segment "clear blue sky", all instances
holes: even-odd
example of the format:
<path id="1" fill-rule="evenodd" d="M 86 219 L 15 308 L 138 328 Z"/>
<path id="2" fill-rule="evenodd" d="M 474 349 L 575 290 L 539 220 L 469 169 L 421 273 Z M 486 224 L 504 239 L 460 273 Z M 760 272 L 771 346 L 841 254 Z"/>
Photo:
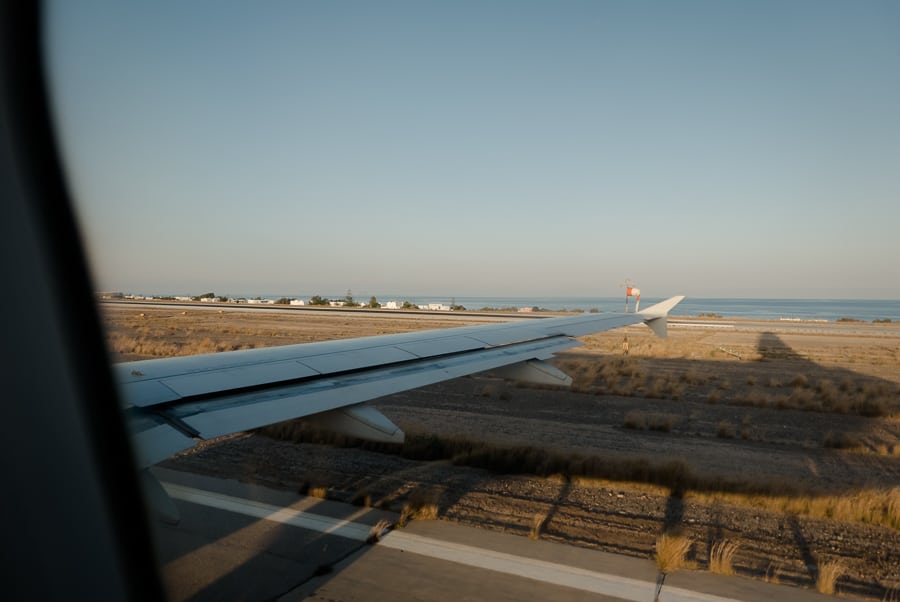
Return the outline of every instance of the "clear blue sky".
<path id="1" fill-rule="evenodd" d="M 48 19 L 49 65 L 64 154 L 94 266 L 97 289 L 150 293 L 264 293 L 456 295 L 618 295 L 627 276 L 649 296 L 851 298 L 900 298 L 900 1 L 506 2 L 58 2 L 51 3 Z"/>

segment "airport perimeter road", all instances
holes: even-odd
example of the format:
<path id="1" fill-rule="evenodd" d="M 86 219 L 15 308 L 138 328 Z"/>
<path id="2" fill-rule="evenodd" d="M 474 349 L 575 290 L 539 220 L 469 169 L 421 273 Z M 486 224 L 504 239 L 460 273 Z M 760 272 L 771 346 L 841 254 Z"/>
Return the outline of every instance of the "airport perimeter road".
<path id="1" fill-rule="evenodd" d="M 347 600 L 519 600 L 523 599 L 652 601 L 656 591 L 656 571 L 653 562 L 437 521 L 412 522 L 404 529 L 387 532 L 377 544 L 365 543 L 377 522 L 397 520 L 395 514 L 309 498 L 287 492 L 155 467 L 154 471 L 174 499 L 183 517 L 177 526 L 156 523 L 163 575 L 171 600 Z M 831 600 L 813 592 L 734 577 L 724 577 L 696 571 L 681 571 L 666 577 L 660 601 L 690 600 L 699 602 L 797 600 Z"/>

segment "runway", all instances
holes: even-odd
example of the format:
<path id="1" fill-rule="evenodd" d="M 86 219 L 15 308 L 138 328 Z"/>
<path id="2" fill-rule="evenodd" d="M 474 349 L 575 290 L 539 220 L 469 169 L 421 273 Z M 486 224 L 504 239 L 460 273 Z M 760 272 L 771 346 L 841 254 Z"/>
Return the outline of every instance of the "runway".
<path id="1" fill-rule="evenodd" d="M 385 531 L 377 543 L 368 543 L 379 521 L 396 522 L 396 514 L 300 496 L 293 493 L 155 467 L 154 472 L 175 501 L 183 517 L 177 527 L 156 521 L 162 571 L 171 600 L 241 599 L 246 600 L 369 600 L 388 599 L 461 600 L 582 599 L 652 601 L 656 592 L 657 570 L 651 560 L 632 558 L 439 521 L 413 521 L 403 529 Z M 698 571 L 681 571 L 666 577 L 659 600 L 709 602 L 831 599 L 813 592 L 736 577 L 724 577 Z"/>

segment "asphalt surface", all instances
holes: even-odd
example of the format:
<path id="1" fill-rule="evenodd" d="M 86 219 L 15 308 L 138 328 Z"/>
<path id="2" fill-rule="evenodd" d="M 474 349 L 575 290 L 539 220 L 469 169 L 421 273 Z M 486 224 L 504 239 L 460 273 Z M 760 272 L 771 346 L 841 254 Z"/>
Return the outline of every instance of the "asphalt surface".
<path id="1" fill-rule="evenodd" d="M 438 521 L 414 521 L 401 530 L 386 531 L 376 527 L 380 521 L 396 522 L 397 514 L 316 499 L 248 484 L 159 468 L 152 470 L 175 500 L 182 517 L 177 526 L 155 521 L 160 563 L 171 600 L 397 600 L 519 600 L 524 599 L 653 601 L 659 577 L 653 562 Z M 727 577 L 683 569 L 664 578 L 659 600 L 725 601 L 820 600 L 832 599 L 810 591 L 735 577 Z M 366 543 L 375 531 L 383 535 L 377 543 Z"/>

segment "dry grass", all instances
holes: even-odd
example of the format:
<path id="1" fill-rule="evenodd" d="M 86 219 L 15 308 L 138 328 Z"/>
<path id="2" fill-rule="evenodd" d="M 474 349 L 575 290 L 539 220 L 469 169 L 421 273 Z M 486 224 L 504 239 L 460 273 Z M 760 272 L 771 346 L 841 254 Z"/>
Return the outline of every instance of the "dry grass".
<path id="1" fill-rule="evenodd" d="M 863 449 L 865 446 L 861 436 L 859 434 L 850 432 L 840 432 L 836 433 L 829 431 L 824 438 L 823 445 L 827 448 L 849 450 L 856 450 Z"/>
<path id="2" fill-rule="evenodd" d="M 301 483 L 298 489 L 298 494 L 321 499 L 328 499 L 329 486 L 327 485 L 328 479 L 317 473 Z"/>
<path id="3" fill-rule="evenodd" d="M 545 513 L 534 514 L 531 528 L 529 532 L 529 539 L 534 540 L 538 540 L 549 516 Z"/>
<path id="4" fill-rule="evenodd" d="M 664 432 L 670 432 L 678 418 L 673 414 L 648 413 L 637 410 L 631 410 L 625 414 L 623 421 L 623 427 L 638 430 L 648 430 Z"/>
<path id="5" fill-rule="evenodd" d="M 876 454 L 884 456 L 900 457 L 900 444 L 885 444 L 883 443 L 876 446 Z"/>
<path id="6" fill-rule="evenodd" d="M 752 481 L 738 477 L 732 479 L 696 474 L 681 460 L 663 460 L 654 462 L 642 457 L 620 458 L 593 456 L 561 452 L 525 445 L 511 446 L 484 442 L 461 437 L 446 437 L 408 432 L 404 444 L 388 444 L 365 441 L 311 428 L 300 421 L 292 421 L 260 429 L 260 433 L 277 439 L 361 448 L 384 453 L 391 453 L 415 460 L 449 460 L 456 465 L 482 468 L 500 474 L 528 474 L 545 477 L 561 475 L 568 479 L 595 479 L 656 485 L 671 489 L 688 491 L 686 497 L 703 502 L 722 502 L 765 509 L 776 512 L 885 526 L 900 531 L 900 487 L 863 489 L 851 494 L 825 495 L 817 491 L 800 488 L 794 483 L 779 481 Z"/>
<path id="7" fill-rule="evenodd" d="M 398 528 L 404 528 L 411 520 L 434 520 L 438 518 L 439 512 L 439 493 L 431 490 L 416 490 L 411 493 L 407 502 L 402 509 L 397 524 Z"/>
<path id="8" fill-rule="evenodd" d="M 623 421 L 623 427 L 638 430 L 643 430 L 647 428 L 645 413 L 638 410 L 631 410 L 625 414 Z"/>
<path id="9" fill-rule="evenodd" d="M 877 525 L 900 531 L 900 487 L 882 489 L 872 488 L 860 490 L 851 494 L 839 495 L 827 495 L 805 494 L 796 491 L 789 493 L 777 493 L 778 483 L 769 483 L 770 492 L 757 494 L 748 492 L 728 493 L 722 492 L 718 493 L 690 491 L 685 498 L 705 503 L 721 502 L 753 507 L 779 513 Z M 791 489 L 791 484 L 782 484 L 787 491 Z"/>
<path id="10" fill-rule="evenodd" d="M 318 486 L 320 487 L 310 487 L 307 492 L 308 497 L 313 497 L 321 499 L 327 499 L 328 495 L 328 489 L 325 487 Z"/>
<path id="11" fill-rule="evenodd" d="M 768 566 L 763 580 L 766 583 L 780 584 L 783 567 L 782 563 L 775 563 L 771 562 Z"/>
<path id="12" fill-rule="evenodd" d="M 371 494 L 365 491 L 358 491 L 351 500 L 351 504 L 368 508 L 372 506 L 372 498 Z"/>
<path id="13" fill-rule="evenodd" d="M 644 358 L 616 355 L 597 357 L 573 356 L 561 360 L 559 367 L 574 377 L 572 391 L 602 395 L 608 394 L 658 399 L 684 399 L 785 410 L 797 410 L 826 413 L 853 414 L 870 417 L 888 416 L 900 410 L 900 398 L 897 387 L 880 379 L 855 379 L 846 377 L 837 384 L 832 379 L 813 373 L 799 373 L 791 378 L 771 376 L 771 364 L 760 366 L 749 362 L 729 371 L 735 380 L 710 372 L 710 367 L 717 364 L 692 363 L 673 371 L 670 364 L 649 353 Z"/>
<path id="14" fill-rule="evenodd" d="M 817 591 L 824 594 L 831 595 L 835 593 L 835 587 L 838 580 L 844 573 L 846 569 L 843 563 L 839 560 L 832 560 L 820 561 L 817 566 L 816 587 Z"/>
<path id="15" fill-rule="evenodd" d="M 382 519 L 372 526 L 365 543 L 372 544 L 377 543 L 390 529 L 391 525 L 389 521 Z"/>
<path id="16" fill-rule="evenodd" d="M 736 431 L 735 427 L 732 423 L 723 420 L 718 423 L 717 428 L 717 437 L 721 438 L 730 439 L 735 438 Z"/>
<path id="17" fill-rule="evenodd" d="M 809 380 L 807 376 L 803 374 L 796 374 L 790 382 L 790 386 L 795 387 L 803 388 L 808 386 Z"/>
<path id="18" fill-rule="evenodd" d="M 311 430 L 298 423 L 287 423 L 262 429 L 262 433 L 279 439 L 357 447 L 385 453 L 393 453 L 414 460 L 451 460 L 453 464 L 483 468 L 499 474 L 563 475 L 567 478 L 606 479 L 622 482 L 644 483 L 689 490 L 689 496 L 802 515 L 876 524 L 900 530 L 900 488 L 862 490 L 852 495 L 826 495 L 797 488 L 796 484 L 777 481 L 761 481 L 731 480 L 695 474 L 682 462 L 676 460 L 655 462 L 642 458 L 610 458 L 559 452 L 531 446 L 507 446 L 464 438 L 408 433 L 406 442 L 401 445 L 382 444 L 352 439 L 339 435 Z"/>
<path id="19" fill-rule="evenodd" d="M 714 573 L 726 575 L 734 575 L 733 558 L 739 547 L 738 543 L 725 540 L 721 540 L 714 543 L 710 548 L 709 565 L 709 570 Z"/>
<path id="20" fill-rule="evenodd" d="M 692 543 L 690 539 L 683 536 L 664 533 L 657 537 L 655 548 L 655 560 L 658 570 L 664 574 L 670 574 L 685 566 L 687 555 L 691 547 Z"/>
<path id="21" fill-rule="evenodd" d="M 765 407 L 773 405 L 773 399 L 771 395 L 757 389 L 754 389 L 735 399 L 735 401 L 741 405 L 747 405 L 755 407 Z"/>
<path id="22" fill-rule="evenodd" d="M 708 378 L 695 369 L 689 368 L 687 371 L 683 372 L 679 378 L 683 382 L 692 385 L 699 385 L 707 383 Z"/>

